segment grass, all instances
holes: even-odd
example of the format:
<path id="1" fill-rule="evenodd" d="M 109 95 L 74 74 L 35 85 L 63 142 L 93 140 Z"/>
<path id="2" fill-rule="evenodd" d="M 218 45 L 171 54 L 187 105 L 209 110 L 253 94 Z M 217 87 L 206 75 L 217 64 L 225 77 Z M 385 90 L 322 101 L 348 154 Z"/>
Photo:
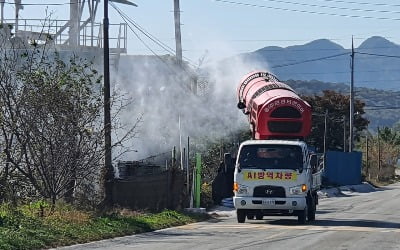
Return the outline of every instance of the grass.
<path id="1" fill-rule="evenodd" d="M 4 204 L 0 206 L 0 249 L 39 249 L 70 245 L 74 244 L 127 235 L 152 231 L 169 227 L 187 224 L 206 219 L 206 216 L 187 214 L 175 211 L 167 210 L 157 213 L 141 213 L 124 210 L 116 211 L 106 215 L 96 215 L 90 212 L 80 211 L 66 205 L 57 207 L 52 211 L 48 208 L 43 209 L 43 207 L 37 208 L 31 205 L 21 206 L 17 208 L 13 207 L 8 204 Z"/>

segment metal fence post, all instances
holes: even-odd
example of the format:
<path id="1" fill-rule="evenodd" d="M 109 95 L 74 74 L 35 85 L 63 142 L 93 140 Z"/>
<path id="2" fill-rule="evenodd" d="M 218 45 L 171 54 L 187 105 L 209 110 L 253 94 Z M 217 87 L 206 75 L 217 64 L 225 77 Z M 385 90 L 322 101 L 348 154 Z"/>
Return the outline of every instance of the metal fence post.
<path id="1" fill-rule="evenodd" d="M 196 153 L 196 174 L 195 197 L 196 203 L 195 201 L 196 208 L 200 208 L 200 202 L 201 184 L 201 155 L 200 153 Z"/>

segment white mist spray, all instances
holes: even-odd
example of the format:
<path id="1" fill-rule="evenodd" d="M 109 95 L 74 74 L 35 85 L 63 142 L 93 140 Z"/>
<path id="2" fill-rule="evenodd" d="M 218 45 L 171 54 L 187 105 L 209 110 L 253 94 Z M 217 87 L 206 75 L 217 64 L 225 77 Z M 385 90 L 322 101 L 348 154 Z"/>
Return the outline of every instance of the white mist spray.
<path id="1" fill-rule="evenodd" d="M 143 112 L 143 118 L 138 131 L 138 137 L 127 144 L 135 150 L 123 156 L 120 160 L 139 160 L 154 155 L 170 152 L 174 146 L 178 146 L 182 152 L 182 138 L 193 138 L 192 142 L 201 137 L 218 138 L 231 134 L 238 130 L 247 126 L 246 118 L 237 108 L 236 91 L 238 82 L 244 74 L 261 67 L 256 65 L 244 64 L 238 57 L 224 60 L 217 65 L 207 65 L 202 69 L 200 74 L 196 74 L 188 69 L 182 70 L 173 63 L 173 57 L 167 56 L 158 57 L 154 56 L 122 56 L 118 73 L 116 89 L 127 97 L 132 103 L 120 114 L 121 122 L 127 124 L 134 124 L 139 114 Z M 205 83 L 206 89 L 202 89 L 198 85 L 197 94 L 193 93 L 194 78 L 200 76 Z"/>

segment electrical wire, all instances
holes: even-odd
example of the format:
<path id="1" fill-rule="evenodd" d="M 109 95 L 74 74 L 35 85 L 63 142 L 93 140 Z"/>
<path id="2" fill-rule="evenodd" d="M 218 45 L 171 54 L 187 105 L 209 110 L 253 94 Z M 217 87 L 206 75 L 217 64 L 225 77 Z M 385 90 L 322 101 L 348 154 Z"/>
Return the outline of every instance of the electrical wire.
<path id="1" fill-rule="evenodd" d="M 340 48 L 336 48 L 316 49 L 294 49 L 290 47 L 299 46 L 305 46 L 303 45 L 292 45 L 292 46 L 276 48 L 273 49 L 267 46 L 268 47 L 261 48 L 254 51 L 255 52 L 270 52 L 283 51 L 287 52 L 298 51 L 338 51 L 349 50 L 351 49 Z M 392 46 L 385 46 L 366 48 L 356 48 L 354 49 L 361 50 L 366 50 L 385 49 L 391 49 L 396 48 L 396 45 Z M 232 40 L 230 41 L 250 42 L 257 42 L 262 41 L 264 40 Z M 281 40 L 284 41 L 291 41 L 289 40 Z M 270 40 L 266 40 L 264 41 L 269 41 Z M 306 41 L 310 41 L 308 40 L 303 40 Z M 277 46 L 272 46 L 275 47 Z"/>
<path id="2" fill-rule="evenodd" d="M 129 28 L 134 34 L 141 43 L 151 52 L 162 62 L 165 64 L 170 71 L 172 73 L 176 73 L 174 69 L 172 69 L 170 65 L 162 58 L 151 49 L 137 33 L 129 24 L 128 22 L 127 24 Z M 126 22 L 128 21 L 121 15 L 121 18 Z M 112 4 L 110 5 L 115 8 Z"/>
<path id="3" fill-rule="evenodd" d="M 288 4 L 294 5 L 311 7 L 320 8 L 330 9 L 339 10 L 362 12 L 368 12 L 390 14 L 399 14 L 400 12 L 396 11 L 388 10 L 366 9 L 352 8 L 342 7 L 330 6 L 314 4 L 301 3 L 288 1 L 278 0 L 261 0 L 259 1 L 268 2 L 272 2 Z"/>
<path id="4" fill-rule="evenodd" d="M 251 7 L 270 9 L 283 11 L 287 11 L 300 13 L 313 14 L 331 16 L 341 17 L 354 18 L 372 19 L 379 20 L 383 20 L 400 21 L 400 18 L 381 17 L 367 16 L 355 15 L 347 14 L 333 13 L 314 11 L 304 10 L 285 8 L 277 7 L 262 5 L 247 3 L 235 1 L 227 0 L 214 0 L 214 1 L 233 5 L 237 5 Z"/>
<path id="5" fill-rule="evenodd" d="M 111 2 L 111 5 L 118 13 L 121 17 L 124 17 L 124 20 L 128 20 L 129 22 L 130 23 L 143 34 L 151 40 L 169 53 L 174 54 L 175 54 L 175 51 L 167 45 L 165 44 L 145 30 L 135 22 L 119 8 L 113 4 Z"/>
<path id="6" fill-rule="evenodd" d="M 326 60 L 327 59 L 341 56 L 346 55 L 350 55 L 350 53 L 343 53 L 339 54 L 323 57 L 312 59 L 300 61 L 292 63 L 277 65 L 272 66 L 271 68 L 278 68 L 290 66 L 300 64 L 311 62 L 318 61 Z"/>
<path id="7" fill-rule="evenodd" d="M 72 3 L 70 2 L 66 2 L 62 3 L 21 3 L 17 5 L 26 6 L 59 6 L 70 5 L 81 4 L 81 2 Z M 5 4 L 14 5 L 15 5 L 15 2 L 4 2 Z M 110 3 L 112 3 L 111 1 Z"/>
<path id="8" fill-rule="evenodd" d="M 120 11 L 116 10 L 119 9 L 112 3 L 109 4 L 119 13 L 121 17 L 127 24 L 129 28 L 143 45 L 150 51 L 152 52 L 152 54 L 156 56 L 161 62 L 165 64 L 168 70 L 173 74 L 177 74 L 178 73 L 175 69 L 170 66 L 172 65 L 169 64 L 159 55 L 152 49 L 150 47 L 129 24 L 133 24 L 123 16 L 125 15 L 122 15 L 123 12 L 119 10 Z M 181 67 L 188 75 L 192 75 L 192 73 L 188 72 L 186 68 L 185 67 Z M 143 33 L 140 29 L 139 31 L 140 31 Z M 136 25 L 135 28 L 137 28 Z M 173 55 L 175 54 L 173 53 L 172 53 Z"/>
<path id="9" fill-rule="evenodd" d="M 364 83 L 367 82 L 400 82 L 400 79 L 385 79 L 387 80 L 383 79 L 378 79 L 380 80 L 367 80 L 357 81 L 360 82 Z"/>
<path id="10" fill-rule="evenodd" d="M 383 106 L 379 107 L 371 106 L 367 106 L 363 108 L 365 109 L 364 110 L 372 111 L 385 110 L 400 110 L 400 107 L 385 107 Z"/>
<path id="11" fill-rule="evenodd" d="M 400 5 L 399 4 L 395 4 L 379 3 L 360 2 L 351 1 L 335 0 L 334 0 L 317 0 L 320 1 L 335 3 L 353 4 L 360 5 L 378 6 L 385 7 L 400 7 Z"/>
<path id="12" fill-rule="evenodd" d="M 354 53 L 359 54 L 373 56 L 381 57 L 392 58 L 396 58 L 400 59 L 400 56 L 387 55 L 379 54 L 370 53 L 360 52 L 356 52 Z"/>
<path id="13" fill-rule="evenodd" d="M 130 21 L 130 23 L 147 37 L 151 40 L 169 53 L 175 55 L 175 50 L 170 47 L 166 44 L 164 43 L 156 37 L 147 31 L 142 27 L 138 24 L 131 18 L 120 9 L 116 6 L 115 5 L 113 6 L 117 8 L 117 12 L 121 15 L 124 15 L 126 19 Z M 189 61 L 190 61 L 190 59 L 185 57 L 182 57 L 185 59 Z"/>
<path id="14" fill-rule="evenodd" d="M 138 30 L 148 38 L 169 53 L 172 53 L 170 54 L 175 55 L 175 51 L 170 47 L 164 43 L 156 37 L 147 31 L 142 27 L 138 24 L 120 9 L 111 2 L 110 4 L 118 13 L 121 17 L 123 17 L 125 22 L 129 22 L 131 24 Z M 184 59 L 188 61 L 191 66 L 194 66 L 194 63 L 188 58 L 184 56 L 183 57 Z"/>
<path id="15" fill-rule="evenodd" d="M 26 6 L 62 6 L 67 5 L 80 4 L 78 3 L 21 3 L 17 5 Z M 4 2 L 5 4 L 14 5 L 15 5 L 15 2 Z"/>
<path id="16" fill-rule="evenodd" d="M 317 75 L 334 74 L 345 74 L 350 73 L 350 69 L 347 71 L 329 72 L 292 72 L 292 71 L 289 73 L 294 74 L 313 74 Z M 382 72 L 382 70 L 358 70 L 355 72 L 360 73 L 375 73 Z M 398 68 L 394 68 L 392 69 L 385 69 L 385 72 L 389 72 L 393 71 L 394 72 L 398 72 L 399 70 Z M 390 81 L 395 81 L 393 80 L 387 80 Z M 363 80 L 362 82 L 364 82 Z"/>

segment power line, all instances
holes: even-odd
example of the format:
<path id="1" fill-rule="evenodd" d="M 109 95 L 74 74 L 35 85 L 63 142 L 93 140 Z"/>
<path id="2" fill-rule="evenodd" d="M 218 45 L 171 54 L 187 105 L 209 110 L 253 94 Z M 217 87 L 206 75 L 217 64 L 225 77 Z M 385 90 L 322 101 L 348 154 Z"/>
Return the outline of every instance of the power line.
<path id="1" fill-rule="evenodd" d="M 20 3 L 17 5 L 26 6 L 60 6 L 69 5 L 82 4 L 79 2 L 74 3 L 72 2 L 66 2 L 62 3 Z M 5 4 L 14 5 L 15 5 L 15 2 L 4 2 Z M 110 3 L 112 3 L 111 1 Z M 131 5 L 130 3 L 129 5 Z"/>
<path id="2" fill-rule="evenodd" d="M 346 74 L 350 73 L 350 69 L 349 71 L 345 71 L 329 72 L 295 72 L 291 71 L 290 73 L 291 75 L 295 74 L 314 75 L 321 75 L 340 74 Z M 382 72 L 382 70 L 357 70 L 357 73 L 375 73 Z M 385 69 L 385 72 L 389 72 L 391 71 L 396 72 L 400 71 L 397 69 Z M 399 80 L 395 80 L 391 79 L 392 80 L 387 79 L 389 80 L 378 80 L 381 81 L 400 81 L 400 78 Z M 358 82 L 377 82 L 375 81 L 361 81 L 361 80 Z"/>
<path id="3" fill-rule="evenodd" d="M 259 49 L 256 51 L 260 51 L 262 50 L 266 52 L 282 51 L 283 50 L 287 52 L 298 51 L 340 51 L 345 50 L 341 48 L 333 49 L 293 49 L 289 48 L 294 46 L 289 46 L 289 47 L 278 49 L 268 49 L 264 50 L 264 48 Z M 300 45 L 293 45 L 296 46 L 302 46 Z M 264 47 L 267 48 L 269 47 Z"/>
<path id="4" fill-rule="evenodd" d="M 270 49 L 271 46 L 269 46 L 255 50 L 254 52 L 261 52 L 259 51 L 266 52 L 273 52 L 280 51 L 278 52 L 284 51 L 282 52 L 302 51 L 339 51 L 348 50 L 350 49 L 340 48 L 336 48 L 316 49 L 293 49 L 290 47 L 305 46 L 303 45 L 292 45 L 292 46 Z M 385 49 L 391 49 L 396 48 L 397 44 L 393 46 L 383 46 L 367 48 L 357 48 L 357 50 L 366 50 Z M 261 40 L 230 40 L 233 41 L 250 42 L 254 42 L 263 41 Z M 281 40 L 284 41 L 286 40 Z M 277 46 L 272 46 L 275 47 Z"/>
<path id="5" fill-rule="evenodd" d="M 400 46 L 396 44 L 392 46 L 385 46 L 377 47 L 361 48 L 357 48 L 357 50 L 367 50 L 382 49 L 393 49 L 398 47 L 399 49 L 400 47 Z M 358 53 L 357 51 L 356 53 Z"/>
<path id="6" fill-rule="evenodd" d="M 382 80 L 380 79 L 378 80 L 361 80 L 356 82 L 358 83 L 373 82 L 400 82 L 400 79 L 385 79 L 387 80 L 383 79 Z M 357 72 L 359 72 L 358 70 Z"/>
<path id="7" fill-rule="evenodd" d="M 396 4 L 378 3 L 360 2 L 349 1 L 337 0 L 318 0 L 321 1 L 327 2 L 340 3 L 348 4 L 365 5 L 373 6 L 390 7 L 400 7 L 400 5 Z"/>
<path id="8" fill-rule="evenodd" d="M 166 61 L 153 51 L 136 32 L 129 24 L 128 22 L 127 24 L 130 29 L 141 43 L 151 52 L 161 61 L 163 62 L 172 73 L 176 73 L 175 72 Z M 123 15 L 121 15 L 121 17 L 126 23 L 127 21 Z M 115 6 L 111 3 L 111 6 L 118 11 Z"/>
<path id="9" fill-rule="evenodd" d="M 167 45 L 162 42 L 158 39 L 145 30 L 139 25 L 135 22 L 119 8 L 113 4 L 111 4 L 111 5 L 118 13 L 121 17 L 123 17 L 125 22 L 129 22 L 131 24 L 143 34 L 151 40 L 169 53 L 174 54 L 175 54 L 173 49 Z"/>
<path id="10" fill-rule="evenodd" d="M 289 63 L 271 66 L 271 68 L 278 68 L 296 65 L 310 62 L 326 60 L 337 57 L 351 54 L 348 52 L 344 53 L 329 56 L 317 58 Z M 368 53 L 356 52 L 354 53 L 369 55 L 374 56 L 389 57 L 400 58 L 400 56 L 396 56 L 384 55 Z M 302 73 L 300 72 L 296 74 L 334 74 L 334 72 L 332 73 Z M 374 71 L 370 70 L 372 71 L 357 71 L 360 72 L 381 72 L 379 71 Z M 338 73 L 349 73 L 347 72 L 335 72 Z M 391 70 L 394 71 L 398 69 L 396 69 Z"/>
<path id="11" fill-rule="evenodd" d="M 398 4 L 377 3 L 359 2 L 350 1 L 332 0 L 319 0 L 319 1 L 335 3 L 351 4 L 360 5 L 374 6 L 387 7 L 400 7 L 400 5 Z M 66 2 L 62 3 L 22 3 L 18 5 L 29 6 L 55 6 L 70 5 L 75 4 L 77 3 Z M 292 1 L 291 4 L 295 4 L 302 5 L 311 6 L 311 4 L 293 3 Z M 263 0 L 261 1 L 280 2 L 285 2 L 283 1 L 267 0 Z M 3 2 L 6 4 L 15 5 L 15 2 Z M 317 5 L 319 7 L 323 7 L 318 5 Z M 350 7 L 349 10 L 351 10 Z M 330 7 L 332 6 L 327 6 Z"/>
<path id="12" fill-rule="evenodd" d="M 364 110 L 372 111 L 385 110 L 400 110 L 400 107 L 395 106 L 391 107 L 377 106 L 366 106 L 368 107 L 364 107 Z"/>
<path id="13" fill-rule="evenodd" d="M 143 34 L 152 41 L 158 45 L 162 48 L 169 53 L 172 53 L 170 54 L 175 55 L 175 51 L 170 47 L 164 43 L 156 37 L 147 31 L 132 19 L 119 8 L 112 3 L 110 3 L 112 7 L 116 10 L 121 17 L 123 17 L 125 22 L 129 22 L 131 24 Z M 182 57 L 189 62 L 193 67 L 194 65 L 194 63 L 188 58 L 184 56 Z"/>
<path id="14" fill-rule="evenodd" d="M 379 54 L 370 53 L 360 52 L 354 52 L 358 54 L 367 55 L 380 57 L 395 58 L 399 58 L 400 60 L 400 56 L 387 55 Z"/>
<path id="15" fill-rule="evenodd" d="M 288 1 L 278 0 L 262 0 L 260 1 L 268 2 L 272 2 L 288 4 L 303 6 L 311 7 L 322 8 L 338 10 L 354 11 L 361 12 L 369 12 L 382 13 L 389 14 L 387 13 L 395 14 L 399 14 L 400 12 L 396 11 L 387 10 L 367 9 L 352 8 L 342 7 L 330 6 L 314 4 L 301 3 Z"/>
<path id="16" fill-rule="evenodd" d="M 110 3 L 113 8 L 119 13 L 121 17 L 127 24 L 129 28 L 143 45 L 157 57 L 161 62 L 165 64 L 168 69 L 171 73 L 175 74 L 178 72 L 168 64 L 162 57 L 155 53 L 155 51 L 151 49 L 149 45 L 145 43 L 145 42 L 129 24 L 131 24 L 136 28 L 143 34 L 154 42 L 161 46 L 162 45 L 156 42 L 156 38 L 152 39 L 151 37 L 152 35 L 145 32 L 141 29 L 137 28 L 140 26 L 136 26 L 133 20 L 127 20 L 126 15 L 125 13 L 124 13 L 117 7 L 112 3 Z M 192 75 L 192 73 L 188 72 L 186 68 L 187 67 L 181 67 L 188 75 Z M 174 55 L 173 51 L 172 54 Z M 162 43 L 161 40 L 160 43 Z"/>
<path id="17" fill-rule="evenodd" d="M 351 53 L 340 53 L 342 54 L 338 54 L 330 56 L 323 57 L 312 59 L 300 61 L 292 63 L 277 65 L 272 66 L 271 68 L 277 68 L 289 66 L 300 64 L 311 62 L 325 60 L 331 58 L 337 57 L 345 55 L 349 55 Z"/>
<path id="18" fill-rule="evenodd" d="M 77 3 L 72 3 L 68 2 L 70 3 L 21 3 L 17 5 L 28 6 L 59 6 L 68 5 L 79 4 Z M 15 2 L 4 2 L 5 4 L 14 5 L 15 5 Z"/>
<path id="19" fill-rule="evenodd" d="M 372 19 L 381 20 L 385 20 L 400 21 L 400 18 L 379 17 L 367 16 L 355 15 L 347 14 L 331 13 L 315 11 L 303 10 L 294 9 L 277 7 L 262 5 L 247 3 L 234 1 L 224 0 L 214 0 L 214 1 L 233 5 L 237 5 L 244 6 L 269 9 L 284 11 L 287 11 L 301 13 L 312 14 L 323 15 L 340 17 L 355 18 Z"/>

